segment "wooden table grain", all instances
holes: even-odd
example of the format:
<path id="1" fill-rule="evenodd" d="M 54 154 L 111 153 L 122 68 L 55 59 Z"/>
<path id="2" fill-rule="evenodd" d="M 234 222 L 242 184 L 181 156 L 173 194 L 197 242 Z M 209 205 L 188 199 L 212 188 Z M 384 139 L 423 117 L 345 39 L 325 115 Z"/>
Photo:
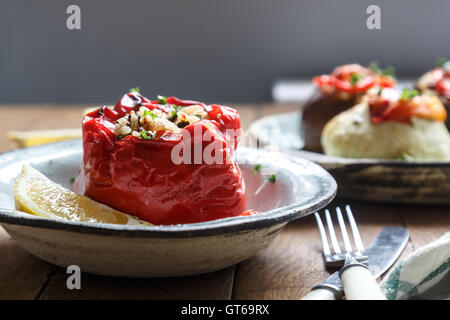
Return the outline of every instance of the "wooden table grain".
<path id="1" fill-rule="evenodd" d="M 251 258 L 239 264 L 220 271 L 204 275 L 178 278 L 144 279 L 117 278 L 82 274 L 81 290 L 68 290 L 66 285 L 67 275 L 64 269 L 52 265 L 33 256 L 18 246 L 0 226 L 0 299 L 300 299 L 314 286 L 326 278 L 332 270 L 325 270 L 322 259 L 319 235 L 312 215 L 289 223 L 268 248 Z M 404 225 L 411 233 L 410 241 L 400 258 L 438 238 L 450 229 L 450 206 L 417 206 L 351 202 L 365 245 L 369 244 L 385 225 Z M 81 112 L 88 105 L 0 105 L 0 117 L 2 124 L 0 131 L 0 153 L 15 149 L 15 145 L 6 138 L 5 133 L 10 130 L 30 130 L 80 127 Z M 244 129 L 253 121 L 263 116 L 278 113 L 288 112 L 298 109 L 295 104 L 232 104 L 239 109 Z M 330 206 L 346 204 L 342 199 L 336 199 Z"/>

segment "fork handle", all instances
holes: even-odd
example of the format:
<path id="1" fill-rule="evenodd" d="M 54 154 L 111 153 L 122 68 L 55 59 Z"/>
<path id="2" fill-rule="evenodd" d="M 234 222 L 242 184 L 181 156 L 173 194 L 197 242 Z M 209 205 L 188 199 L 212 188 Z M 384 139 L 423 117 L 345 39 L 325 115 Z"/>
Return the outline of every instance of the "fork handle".
<path id="1" fill-rule="evenodd" d="M 352 262 L 347 264 L 341 269 L 340 274 L 341 281 L 344 289 L 346 300 L 387 300 L 376 280 L 368 268 L 364 265 L 358 262 Z"/>
<path id="2" fill-rule="evenodd" d="M 330 287 L 320 286 L 313 288 L 308 294 L 304 296 L 301 300 L 340 300 L 342 297 L 342 293 Z"/>

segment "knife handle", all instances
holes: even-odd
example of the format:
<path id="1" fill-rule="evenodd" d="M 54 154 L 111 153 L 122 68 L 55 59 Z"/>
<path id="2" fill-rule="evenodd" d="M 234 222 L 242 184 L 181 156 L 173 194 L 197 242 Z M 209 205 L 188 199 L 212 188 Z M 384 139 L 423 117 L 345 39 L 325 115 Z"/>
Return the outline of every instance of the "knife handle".
<path id="1" fill-rule="evenodd" d="M 346 300 L 387 300 L 376 280 L 368 268 L 364 265 L 356 261 L 352 261 L 344 266 L 339 273 L 344 290 Z"/>
<path id="2" fill-rule="evenodd" d="M 314 288 L 308 294 L 304 296 L 301 300 L 341 300 L 342 296 L 342 292 L 341 294 L 340 291 L 336 290 L 331 287 L 322 286 L 318 286 Z"/>

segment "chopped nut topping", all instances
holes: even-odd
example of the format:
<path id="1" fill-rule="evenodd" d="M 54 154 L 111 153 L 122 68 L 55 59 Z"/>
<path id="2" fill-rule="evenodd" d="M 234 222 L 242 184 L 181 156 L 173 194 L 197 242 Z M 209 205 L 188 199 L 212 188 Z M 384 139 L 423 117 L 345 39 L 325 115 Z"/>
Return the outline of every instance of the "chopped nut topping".
<path id="1" fill-rule="evenodd" d="M 120 126 L 117 131 L 117 135 L 120 136 L 124 136 L 130 134 L 132 130 L 131 129 L 131 128 L 125 125 L 124 126 Z"/>
<path id="2" fill-rule="evenodd" d="M 168 112 L 165 112 L 156 108 L 152 110 L 142 105 L 137 112 L 133 111 L 119 119 L 115 123 L 115 133 L 118 138 L 123 138 L 124 136 L 131 135 L 142 139 L 142 131 L 149 132 L 157 132 L 163 130 L 171 131 L 177 133 L 181 132 L 181 128 L 199 121 L 207 116 L 207 113 L 201 105 L 193 105 L 185 107 L 180 107 L 172 105 L 172 109 Z M 170 108 L 170 105 L 165 105 L 169 108 Z"/>
<path id="3" fill-rule="evenodd" d="M 201 105 L 193 105 L 185 107 L 184 107 L 179 111 L 184 113 L 187 115 L 192 116 L 196 116 L 200 118 L 205 118 L 207 115 L 206 111 L 204 109 Z"/>
<path id="4" fill-rule="evenodd" d="M 139 131 L 139 117 L 134 113 L 136 112 L 132 111 L 130 113 L 130 117 L 131 129 L 135 131 Z"/>
<path id="5" fill-rule="evenodd" d="M 177 124 L 183 122 L 187 123 L 188 124 L 192 124 L 200 120 L 200 118 L 196 116 L 192 116 L 185 113 L 183 112 L 185 111 L 179 111 L 177 114 L 177 120 L 175 121 Z"/>

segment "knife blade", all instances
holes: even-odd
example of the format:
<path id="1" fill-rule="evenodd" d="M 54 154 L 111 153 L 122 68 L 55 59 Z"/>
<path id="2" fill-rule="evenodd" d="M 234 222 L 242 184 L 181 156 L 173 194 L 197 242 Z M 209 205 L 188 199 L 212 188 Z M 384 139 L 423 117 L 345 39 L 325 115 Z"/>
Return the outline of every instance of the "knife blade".
<path id="1" fill-rule="evenodd" d="M 367 266 L 376 279 L 387 270 L 397 259 L 403 250 L 407 243 L 409 238 L 409 233 L 404 227 L 385 227 L 368 248 L 362 252 L 369 257 L 367 264 Z M 339 271 L 337 271 L 316 287 L 311 290 L 320 289 L 331 289 L 336 297 L 339 297 L 343 295 L 343 289 L 341 281 L 339 277 Z"/>

